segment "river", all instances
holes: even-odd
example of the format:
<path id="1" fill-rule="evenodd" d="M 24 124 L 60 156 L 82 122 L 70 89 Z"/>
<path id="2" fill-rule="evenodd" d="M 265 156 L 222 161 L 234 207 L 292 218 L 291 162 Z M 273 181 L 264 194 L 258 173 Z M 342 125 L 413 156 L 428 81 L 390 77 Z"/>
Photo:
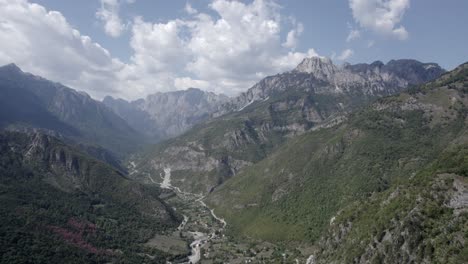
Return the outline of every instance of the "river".
<path id="1" fill-rule="evenodd" d="M 171 176 L 171 168 L 164 168 L 162 173 L 156 178 L 149 174 L 146 175 L 152 183 L 157 184 L 162 188 L 171 190 L 176 194 L 176 198 L 171 202 L 177 211 L 182 214 L 183 220 L 177 229 L 177 232 L 187 238 L 191 238 L 190 247 L 190 253 L 187 264 L 194 264 L 199 263 L 204 260 L 222 263 L 249 263 L 261 261 L 261 263 L 268 263 L 280 260 L 284 263 L 301 263 L 312 264 L 316 261 L 313 256 L 308 257 L 289 250 L 282 249 L 268 242 L 243 240 L 244 241 L 233 240 L 225 235 L 227 224 L 223 218 L 215 214 L 215 210 L 209 207 L 204 201 L 205 196 L 201 195 L 182 191 L 179 187 L 172 185 Z"/>
<path id="2" fill-rule="evenodd" d="M 210 212 L 211 216 L 218 222 L 222 225 L 222 229 L 212 228 L 211 233 L 205 233 L 198 231 L 194 231 L 186 230 L 191 234 L 193 238 L 193 242 L 190 243 L 191 252 L 188 263 L 193 264 L 198 263 L 201 258 L 201 249 L 212 239 L 216 236 L 216 231 L 223 232 L 227 225 L 226 221 L 222 218 L 218 216 L 214 213 L 214 209 L 209 208 L 203 200 L 205 197 L 200 195 L 181 191 L 178 187 L 171 185 L 171 168 L 164 168 L 164 175 L 160 175 L 162 180 L 159 184 L 161 188 L 173 190 L 177 195 L 183 199 L 197 203 Z M 187 224 L 190 220 L 189 216 L 183 215 L 184 219 L 177 229 L 180 231 L 184 230 Z M 153 183 L 157 183 L 149 174 L 148 176 Z"/>

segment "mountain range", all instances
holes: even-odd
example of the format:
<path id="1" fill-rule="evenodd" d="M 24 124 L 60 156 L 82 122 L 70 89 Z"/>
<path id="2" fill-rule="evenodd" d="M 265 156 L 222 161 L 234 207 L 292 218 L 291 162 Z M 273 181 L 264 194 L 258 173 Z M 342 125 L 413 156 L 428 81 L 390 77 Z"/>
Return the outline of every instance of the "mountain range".
<path id="1" fill-rule="evenodd" d="M 104 148 L 114 155 L 122 157 L 138 148 L 144 141 L 143 136 L 105 105 L 93 99 L 85 93 L 74 90 L 65 86 L 22 71 L 19 67 L 13 64 L 0 67 L 0 127 L 10 130 L 23 131 L 39 130 L 71 141 L 75 144 L 81 144 Z"/>
<path id="2" fill-rule="evenodd" d="M 123 99 L 115 99 L 109 96 L 104 98 L 103 103 L 113 110 L 134 128 L 156 141 L 171 138 L 179 135 L 186 131 L 194 125 L 203 121 L 210 117 L 211 114 L 217 110 L 219 106 L 228 100 L 227 96 L 207 92 L 194 88 L 190 88 L 186 90 L 172 92 L 151 94 L 145 98 L 129 102 Z"/>
<path id="3" fill-rule="evenodd" d="M 464 96 L 466 83 L 447 81 L 451 79 L 466 78 L 466 66 L 462 66 L 453 73 L 444 75 L 438 80 L 409 91 L 381 99 L 351 114 L 339 124 L 330 127 L 308 132 L 289 141 L 263 160 L 247 168 L 212 193 L 207 200 L 231 223 L 232 229 L 242 234 L 270 240 L 317 240 L 327 228 L 344 214 L 341 210 L 348 210 L 346 206 L 379 195 L 383 206 L 386 195 L 399 188 L 406 189 L 409 184 L 420 184 L 420 177 L 429 182 L 438 181 L 438 176 L 450 172 L 440 163 L 441 171 L 431 167 L 443 155 L 459 155 L 464 147 L 466 129 L 465 121 L 468 103 Z M 396 212 L 406 210 L 395 201 L 394 208 L 375 208 L 375 210 L 396 210 L 385 213 L 386 220 L 390 221 Z M 407 258 L 387 260 L 389 263 L 407 262 Z M 380 228 L 391 223 L 378 223 Z M 430 171 L 431 175 L 423 175 L 426 169 Z M 355 250 L 357 246 L 350 246 L 348 250 Z M 349 258 L 340 262 L 352 262 Z M 447 178 L 456 178 L 459 176 L 451 175 Z M 355 204 L 361 210 L 368 210 Z M 409 197 L 400 197 L 404 200 Z M 423 222 L 429 219 L 419 220 Z"/>
<path id="4" fill-rule="evenodd" d="M 57 255 L 49 261 L 116 263 L 185 263 L 190 249 L 189 261 L 215 263 L 243 261 L 258 263 L 462 263 L 468 262 L 468 181 L 467 130 L 468 98 L 468 62 L 448 72 L 436 64 L 407 59 L 373 63 L 335 65 L 329 58 L 307 57 L 293 70 L 264 78 L 240 95 L 230 98 L 193 88 L 182 91 L 156 93 L 135 101 L 105 97 L 102 103 L 81 92 L 24 72 L 13 64 L 0 67 L 0 173 L 0 197 L 2 201 L 1 254 L 3 263 L 23 262 L 31 256 L 40 260 L 48 259 L 53 251 Z M 18 251 L 15 242 L 24 245 Z"/>
<path id="5" fill-rule="evenodd" d="M 378 61 L 369 65 L 365 64 L 337 66 L 329 59 L 316 57 L 306 59 L 292 71 L 265 78 L 244 93 L 223 105 L 220 111 L 213 114 L 214 118 L 197 125 L 187 133 L 158 145 L 138 159 L 138 171 L 158 175 L 166 166 L 171 168 L 174 181 L 178 181 L 180 187 L 187 190 L 206 193 L 242 169 L 265 158 L 288 139 L 312 130 L 333 125 L 342 121 L 346 114 L 381 97 L 398 93 L 407 89 L 414 85 L 420 84 L 438 77 L 445 71 L 434 63 L 427 64 L 411 60 L 390 61 L 386 66 Z M 135 174 L 135 177 L 142 177 L 147 180 L 144 174 Z"/>
<path id="6" fill-rule="evenodd" d="M 163 191 L 153 186 L 146 186 L 133 181 L 112 167 L 87 155 L 76 148 L 69 146 L 52 136 L 37 132 L 26 133 L 10 132 L 0 132 L 0 139 L 0 211 L 1 225 L 0 254 L 2 263 L 16 263 L 41 262 L 54 263 L 141 262 L 145 260 L 140 254 L 154 254 L 155 261 L 164 261 L 170 255 L 145 248 L 142 243 L 150 239 L 156 234 L 170 228 L 176 228 L 181 218 L 159 197 Z"/>

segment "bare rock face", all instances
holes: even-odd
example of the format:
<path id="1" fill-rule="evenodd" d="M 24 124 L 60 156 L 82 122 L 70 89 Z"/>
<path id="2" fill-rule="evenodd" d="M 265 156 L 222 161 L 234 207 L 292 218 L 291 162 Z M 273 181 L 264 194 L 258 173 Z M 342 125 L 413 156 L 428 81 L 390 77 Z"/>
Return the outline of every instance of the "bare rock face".
<path id="1" fill-rule="evenodd" d="M 295 71 L 299 72 L 312 74 L 318 79 L 325 80 L 329 80 L 333 76 L 339 71 L 338 67 L 334 65 L 330 58 L 315 57 L 306 58 L 296 67 Z"/>
<path id="2" fill-rule="evenodd" d="M 188 90 L 152 94 L 143 99 L 130 102 L 120 99 L 115 99 L 109 96 L 104 99 L 102 102 L 111 108 L 134 128 L 140 131 L 156 140 L 160 140 L 170 138 L 181 134 L 186 131 L 194 125 L 206 120 L 212 113 L 216 111 L 220 105 L 228 100 L 228 96 L 214 94 L 214 93 L 202 91 L 195 88 L 186 89 Z"/>
<path id="3" fill-rule="evenodd" d="M 348 96 L 356 98 L 363 97 L 378 97 L 385 96 L 397 93 L 412 85 L 421 84 L 434 79 L 438 77 L 446 71 L 434 63 L 424 63 L 414 60 L 392 60 L 386 64 L 379 61 L 369 64 L 364 63 L 352 65 L 346 63 L 342 65 L 335 65 L 330 58 L 316 57 L 306 58 L 292 71 L 267 77 L 256 84 L 251 88 L 237 97 L 232 99 L 217 112 L 214 116 L 219 116 L 234 111 L 239 111 L 252 104 L 252 103 L 270 99 L 272 96 L 286 91 L 297 90 L 310 94 L 316 94 L 340 96 Z"/>

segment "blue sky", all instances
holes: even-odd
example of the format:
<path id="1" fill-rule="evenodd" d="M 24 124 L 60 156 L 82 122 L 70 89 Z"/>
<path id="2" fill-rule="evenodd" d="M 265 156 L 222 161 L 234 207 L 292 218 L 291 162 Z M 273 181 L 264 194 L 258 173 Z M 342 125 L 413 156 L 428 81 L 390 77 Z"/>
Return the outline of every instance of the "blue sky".
<path id="1" fill-rule="evenodd" d="M 0 64 L 15 62 L 25 70 L 85 91 L 98 99 L 108 94 L 129 99 L 136 99 L 158 91 L 166 91 L 196 87 L 211 91 L 233 95 L 243 91 L 265 76 L 293 69 L 305 56 L 330 56 L 338 65 L 345 61 L 354 63 L 403 58 L 412 58 L 425 62 L 436 62 L 448 70 L 468 60 L 468 0 L 342 0 L 338 1 L 322 0 L 285 1 L 263 0 L 181 0 L 161 1 L 139 0 L 0 0 L 0 56 Z"/>

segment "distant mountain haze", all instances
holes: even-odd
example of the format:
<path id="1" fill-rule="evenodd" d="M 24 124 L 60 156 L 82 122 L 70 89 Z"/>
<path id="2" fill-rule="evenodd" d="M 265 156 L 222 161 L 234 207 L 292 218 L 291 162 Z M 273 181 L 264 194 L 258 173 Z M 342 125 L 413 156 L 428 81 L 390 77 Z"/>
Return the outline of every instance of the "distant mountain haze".
<path id="1" fill-rule="evenodd" d="M 218 110 L 219 106 L 228 101 L 228 97 L 224 95 L 218 95 L 211 92 L 207 92 L 194 88 L 190 88 L 186 90 L 162 93 L 156 93 L 148 96 L 144 99 L 141 99 L 130 102 L 122 99 L 115 99 L 109 96 L 104 98 L 103 103 L 112 109 L 135 129 L 156 140 L 167 139 L 181 134 L 186 131 L 194 125 L 203 121 L 209 118 L 211 114 Z"/>
<path id="2" fill-rule="evenodd" d="M 77 91 L 62 85 L 22 71 L 14 63 L 0 68 L 0 126 L 12 130 L 24 130 L 39 129 L 71 139 L 77 142 L 91 145 L 97 144 L 121 156 L 126 153 L 134 151 L 145 141 L 141 134 L 131 127 L 125 121 L 102 103 L 95 100 L 85 93 Z"/>

